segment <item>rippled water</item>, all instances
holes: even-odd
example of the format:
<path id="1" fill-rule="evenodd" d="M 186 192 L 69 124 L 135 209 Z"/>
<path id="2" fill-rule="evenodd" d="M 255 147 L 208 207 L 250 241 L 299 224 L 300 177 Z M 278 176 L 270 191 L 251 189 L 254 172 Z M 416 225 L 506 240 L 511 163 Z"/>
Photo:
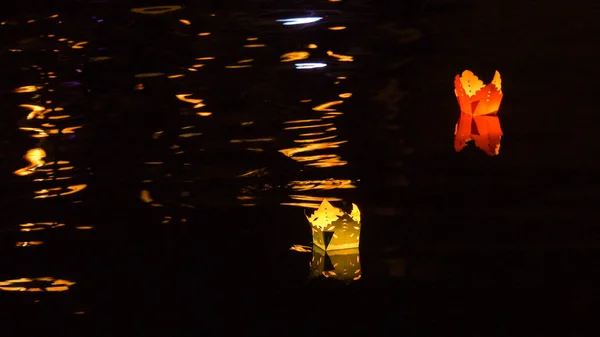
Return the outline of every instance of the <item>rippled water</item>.
<path id="1" fill-rule="evenodd" d="M 74 1 L 66 4 L 18 2 L 0 16 L 1 133 L 0 172 L 2 179 L 0 238 L 0 322 L 14 323 L 23 335 L 131 336 L 243 335 L 414 335 L 413 331 L 450 331 L 467 327 L 479 331 L 517 331 L 524 321 L 540 326 L 565 318 L 544 303 L 549 301 L 584 317 L 592 302 L 598 260 L 588 251 L 597 248 L 591 206 L 597 179 L 578 173 L 565 159 L 559 169 L 551 169 L 552 150 L 538 151 L 542 140 L 563 134 L 537 120 L 550 109 L 546 98 L 555 95 L 548 84 L 532 91 L 525 85 L 547 70 L 513 51 L 513 33 L 532 30 L 531 22 L 491 1 L 477 8 L 448 5 L 467 1 L 407 1 L 396 7 L 392 1 L 285 1 L 253 0 L 180 4 L 131 1 Z M 506 133 L 501 157 L 490 158 L 473 150 L 453 153 L 452 134 L 458 111 L 452 91 L 452 77 L 465 67 L 500 68 L 507 91 L 500 118 Z M 353 203 L 361 210 L 360 249 L 326 253 L 313 246 L 308 217 L 324 198 L 356 218 Z M 585 102 L 592 94 L 565 90 L 565 102 Z M 516 42 L 533 56 L 539 53 L 536 43 Z M 431 11 L 425 19 L 405 11 L 428 7 Z M 481 25 L 489 28 L 485 36 L 471 28 Z M 468 52 L 471 43 L 481 45 L 482 52 Z M 504 318 L 517 315 L 510 329 Z M 500 27 L 514 18 L 515 28 Z M 493 48 L 497 56 L 480 57 Z M 537 321 L 530 312 L 543 312 Z"/>
<path id="2" fill-rule="evenodd" d="M 304 214 L 326 198 L 342 208 L 356 202 L 364 212 L 363 247 L 368 253 L 369 243 L 384 239 L 376 234 L 377 214 L 401 223 L 397 203 L 379 204 L 377 196 L 385 179 L 399 192 L 407 182 L 401 171 L 404 140 L 398 103 L 408 92 L 386 74 L 412 61 L 409 46 L 421 39 L 420 31 L 413 27 L 378 26 L 373 8 L 332 2 L 320 5 L 321 10 L 294 3 L 292 9 L 262 10 L 258 3 L 229 9 L 172 5 L 156 8 L 121 6 L 107 2 L 77 3 L 77 8 L 3 18 L 1 27 L 8 40 L 2 54 L 5 82 L 2 171 L 6 192 L 1 200 L 5 215 L 2 230 L 4 258 L 0 286 L 26 313 L 35 308 L 41 314 L 71 319 L 68 324 L 99 317 L 135 313 L 135 317 L 156 317 L 164 306 L 174 306 L 173 312 L 184 312 L 183 306 L 200 300 L 227 311 L 221 300 L 206 300 L 215 290 L 249 304 L 288 288 L 308 286 L 312 278 L 332 277 L 326 287 L 341 287 L 360 279 L 362 269 L 358 252 L 331 257 L 332 267 L 323 267 L 324 252 L 311 248 L 310 227 Z M 391 150 L 380 146 L 380 138 L 394 138 Z M 386 59 L 377 51 L 390 47 L 396 54 Z M 261 309 L 271 313 L 284 303 L 273 303 Z M 380 169 L 389 163 L 391 176 Z M 395 41 L 386 40 L 386 34 L 396 36 Z"/>

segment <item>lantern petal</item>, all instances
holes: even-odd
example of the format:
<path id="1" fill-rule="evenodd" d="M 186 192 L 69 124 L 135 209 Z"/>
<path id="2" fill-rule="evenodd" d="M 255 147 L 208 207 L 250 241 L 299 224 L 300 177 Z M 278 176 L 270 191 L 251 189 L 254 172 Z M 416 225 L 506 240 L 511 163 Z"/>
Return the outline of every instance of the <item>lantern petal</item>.
<path id="1" fill-rule="evenodd" d="M 461 84 L 465 91 L 468 96 L 471 97 L 475 95 L 475 93 L 485 86 L 483 82 L 472 72 L 468 70 L 465 70 L 460 77 Z"/>
<path id="2" fill-rule="evenodd" d="M 457 98 L 459 106 L 460 106 L 461 112 L 468 114 L 472 114 L 470 98 L 465 91 L 462 85 L 462 83 L 458 74 L 455 78 L 455 94 Z"/>
<path id="3" fill-rule="evenodd" d="M 476 108 L 473 108 L 473 116 L 482 115 L 489 115 L 497 113 L 500 106 L 500 104 L 503 94 L 492 84 L 488 84 L 475 94 L 471 99 L 472 103 L 477 102 Z"/>
<path id="4" fill-rule="evenodd" d="M 499 91 L 501 92 L 501 78 L 500 74 L 496 69 L 494 77 L 491 82 L 498 90 Z"/>

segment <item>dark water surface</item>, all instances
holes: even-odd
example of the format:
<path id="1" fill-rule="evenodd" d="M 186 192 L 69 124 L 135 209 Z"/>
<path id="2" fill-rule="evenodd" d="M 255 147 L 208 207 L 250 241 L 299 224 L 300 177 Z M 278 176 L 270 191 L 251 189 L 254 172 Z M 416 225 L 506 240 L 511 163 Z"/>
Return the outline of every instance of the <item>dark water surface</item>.
<path id="1" fill-rule="evenodd" d="M 448 122 L 422 116 L 447 100 L 452 102 L 452 77 L 464 68 L 444 42 L 432 39 L 451 18 L 469 14 L 473 6 L 449 6 L 450 0 L 399 6 L 358 1 L 259 1 L 174 4 L 103 1 L 75 1 L 68 6 L 48 3 L 30 9 L 21 4 L 1 17 L 2 102 L 1 151 L 2 196 L 0 297 L 3 321 L 15 323 L 23 336 L 38 333 L 87 336 L 298 335 L 455 335 L 454 330 L 469 336 L 526 335 L 553 320 L 568 332 L 574 329 L 558 311 L 570 311 L 569 319 L 586 317 L 597 287 L 594 228 L 581 222 L 566 229 L 550 221 L 570 224 L 587 217 L 597 219 L 597 212 L 569 197 L 582 191 L 570 180 L 560 190 L 552 177 L 576 174 L 568 168 L 540 171 L 530 166 L 524 169 L 470 149 L 458 155 L 451 152 L 453 126 L 459 107 L 448 106 Z M 343 208 L 357 203 L 362 213 L 361 254 L 350 256 L 353 276 L 342 277 L 332 256 L 335 275 L 310 262 L 323 256 L 312 250 L 311 234 L 304 210 L 316 208 L 324 197 Z M 449 75 L 432 76 L 431 69 L 444 69 L 443 53 L 448 53 Z M 133 8 L 172 6 L 163 13 L 138 13 Z M 425 102 L 445 82 L 448 96 Z M 314 22 L 292 25 L 277 20 L 311 17 Z M 473 65 L 493 74 L 484 61 Z M 528 331 L 518 328 L 524 324 L 536 326 Z"/>

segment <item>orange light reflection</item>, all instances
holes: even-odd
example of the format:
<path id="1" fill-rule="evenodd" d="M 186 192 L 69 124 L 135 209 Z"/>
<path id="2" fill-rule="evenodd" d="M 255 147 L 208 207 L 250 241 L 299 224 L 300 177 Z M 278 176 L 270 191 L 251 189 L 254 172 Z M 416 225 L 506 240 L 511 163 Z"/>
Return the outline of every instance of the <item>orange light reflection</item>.
<path id="1" fill-rule="evenodd" d="M 30 164 L 26 167 L 18 170 L 13 173 L 16 175 L 23 176 L 32 174 L 38 168 L 44 165 L 44 161 L 43 159 L 47 156 L 44 150 L 40 148 L 36 148 L 28 151 L 24 157 Z"/>

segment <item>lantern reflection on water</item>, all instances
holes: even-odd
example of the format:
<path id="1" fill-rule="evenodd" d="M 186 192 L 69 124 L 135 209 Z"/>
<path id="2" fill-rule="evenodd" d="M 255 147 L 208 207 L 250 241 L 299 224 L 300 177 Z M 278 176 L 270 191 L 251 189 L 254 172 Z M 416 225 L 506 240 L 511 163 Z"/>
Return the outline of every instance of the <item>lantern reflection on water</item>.
<path id="1" fill-rule="evenodd" d="M 311 278 L 315 278 L 321 275 L 330 278 L 346 282 L 351 282 L 360 279 L 362 275 L 359 252 L 358 248 L 345 249 L 325 252 L 324 250 L 316 246 L 314 246 L 312 250 L 312 259 L 310 264 L 311 272 Z"/>
<path id="2" fill-rule="evenodd" d="M 326 251 L 355 248 L 359 248 L 360 232 L 361 225 L 360 222 L 360 211 L 356 205 L 352 204 L 353 207 L 350 215 L 342 210 L 331 205 L 327 199 L 324 199 L 319 207 L 312 215 L 307 217 L 311 225 L 313 240 L 314 245 Z"/>
<path id="3" fill-rule="evenodd" d="M 41 277 L 39 278 L 23 278 L 4 281 L 0 281 L 0 291 L 34 292 L 61 292 L 69 290 L 71 286 L 76 283 L 67 280 L 48 277 Z"/>
<path id="4" fill-rule="evenodd" d="M 457 152 L 461 151 L 470 140 L 474 140 L 476 146 L 491 156 L 499 154 L 500 140 L 503 134 L 500 125 L 499 119 L 497 115 L 503 95 L 501 88 L 501 81 L 500 74 L 497 70 L 491 83 L 486 85 L 475 75 L 470 70 L 465 70 L 462 74 L 455 77 L 455 92 L 461 111 L 460 117 L 455 130 L 455 141 L 454 145 Z"/>
<path id="5" fill-rule="evenodd" d="M 155 15 L 162 14 L 182 9 L 183 7 L 179 5 L 167 5 L 165 6 L 156 6 L 148 7 L 132 8 L 131 11 L 132 12 L 139 14 L 144 14 Z"/>

